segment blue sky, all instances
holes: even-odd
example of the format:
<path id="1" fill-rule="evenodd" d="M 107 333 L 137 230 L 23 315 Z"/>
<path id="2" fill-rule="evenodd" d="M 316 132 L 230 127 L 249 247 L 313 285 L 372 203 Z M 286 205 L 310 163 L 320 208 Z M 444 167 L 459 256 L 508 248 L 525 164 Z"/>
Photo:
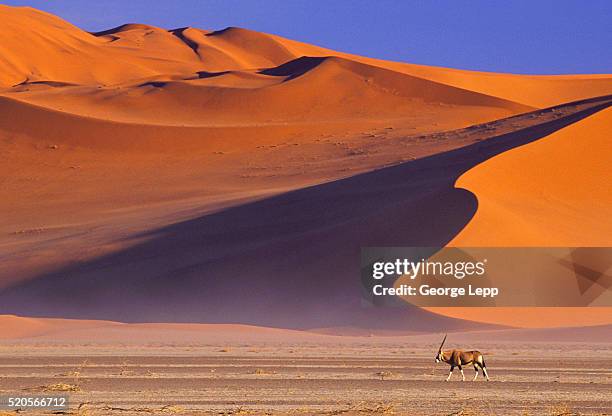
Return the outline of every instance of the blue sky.
<path id="1" fill-rule="evenodd" d="M 167 28 L 193 26 L 205 29 L 219 29 L 229 26 L 238 26 L 266 32 L 342 51 L 379 58 L 416 63 L 487 71 L 546 74 L 573 73 L 612 73 L 612 0 L 549 0 L 465 1 L 437 0 L 407 1 L 395 0 L 188 0 L 98 0 L 94 1 L 72 0 L 5 1 L 9 5 L 27 5 L 53 13 L 86 30 L 95 31 L 130 22 L 145 23 Z"/>

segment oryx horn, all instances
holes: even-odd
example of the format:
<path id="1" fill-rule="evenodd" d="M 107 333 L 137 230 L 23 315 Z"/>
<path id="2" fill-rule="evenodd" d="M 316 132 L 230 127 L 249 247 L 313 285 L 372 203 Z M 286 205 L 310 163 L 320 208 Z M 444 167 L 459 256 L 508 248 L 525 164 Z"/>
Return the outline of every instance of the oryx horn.
<path id="1" fill-rule="evenodd" d="M 446 340 L 447 336 L 447 335 L 446 333 L 441 344 L 439 348 L 439 350 L 441 350 Z"/>

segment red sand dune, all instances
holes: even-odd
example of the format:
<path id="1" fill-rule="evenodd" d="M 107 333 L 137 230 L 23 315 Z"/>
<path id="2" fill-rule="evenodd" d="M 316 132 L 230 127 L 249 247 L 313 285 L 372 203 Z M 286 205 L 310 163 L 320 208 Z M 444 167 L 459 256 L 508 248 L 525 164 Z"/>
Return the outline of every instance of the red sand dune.
<path id="1" fill-rule="evenodd" d="M 612 143 L 609 130 L 612 126 L 612 109 L 606 109 L 594 115 L 553 133 L 534 143 L 502 153 L 468 171 L 457 180 L 456 186 L 470 191 L 477 195 L 480 207 L 468 225 L 450 242 L 454 245 L 467 246 L 477 244 L 481 246 L 607 246 L 612 235 L 612 194 L 610 190 Z"/>
<path id="2" fill-rule="evenodd" d="M 224 85 L 227 78 L 236 78 L 236 74 L 228 73 L 190 80 L 156 81 L 141 82 L 120 88 L 72 87 L 45 87 L 30 91 L 31 87 L 18 87 L 5 96 L 62 111 L 102 119 L 143 124 L 161 124 L 175 126 L 201 126 L 214 127 L 266 125 L 293 122 L 347 122 L 358 118 L 359 122 L 401 119 L 404 114 L 433 114 L 440 123 L 443 119 L 457 127 L 528 111 L 532 108 L 489 96 L 444 85 L 388 70 L 338 58 L 311 58 L 303 57 L 280 66 L 257 71 L 241 79 L 255 85 L 237 87 Z M 419 128 L 419 121 L 412 124 Z"/>
<path id="3" fill-rule="evenodd" d="M 473 72 L 389 62 L 355 56 L 240 28 L 230 28 L 213 32 L 190 28 L 183 28 L 168 31 L 147 25 L 131 24 L 95 34 L 87 33 L 52 15 L 33 9 L 1 6 L 0 12 L 3 18 L 2 36 L 5 50 L 0 81 L 4 86 L 11 86 L 24 82 L 56 82 L 84 85 L 111 85 L 150 79 L 154 77 L 191 78 L 202 72 L 238 71 L 274 67 L 303 56 L 337 56 L 497 97 L 535 107 L 544 107 L 584 98 L 612 93 L 609 75 L 552 76 L 522 76 Z"/>
<path id="4" fill-rule="evenodd" d="M 210 343 L 245 342 L 284 342 L 331 340 L 324 336 L 312 333 L 271 328 L 232 324 L 163 324 L 159 323 L 149 324 L 128 324 L 117 322 L 107 321 L 40 318 L 28 318 L 11 315 L 0 315 L 0 324 L 3 330 L 0 334 L 0 342 L 31 342 L 100 343 L 107 344 L 111 343 L 136 344 L 155 342 L 170 342 L 178 345 L 187 343 L 200 342 Z"/>
<path id="5" fill-rule="evenodd" d="M 41 274 L 33 280 L 6 290 L 2 296 L 3 308 L 25 314 L 65 316 L 125 320 L 236 322 L 300 328 L 356 326 L 382 329 L 423 330 L 437 327 L 474 327 L 467 322 L 453 323 L 415 309 L 365 308 L 361 306 L 360 285 L 355 278 L 359 273 L 355 260 L 361 246 L 392 245 L 445 245 L 468 224 L 477 208 L 475 195 L 453 186 L 462 173 L 492 156 L 543 137 L 609 106 L 612 100 L 605 97 L 500 121 L 495 129 L 510 131 L 449 152 L 244 204 L 134 235 L 135 241 L 127 247 L 85 262 L 77 263 Z M 483 128 L 481 134 L 491 134 L 490 128 Z M 478 134 L 471 128 L 461 134 Z"/>
<path id="6" fill-rule="evenodd" d="M 603 137 L 610 126 L 609 110 L 592 115 L 610 105 L 610 97 L 569 104 L 563 103 L 612 93 L 611 75 L 539 76 L 482 73 L 374 60 L 239 28 L 211 32 L 192 28 L 169 30 L 131 23 L 93 35 L 36 9 L 0 6 L 2 53 L 0 73 L 0 149 L 7 159 L 0 167 L 4 197 L 0 207 L 0 283 L 3 312 L 138 321 L 238 322 L 306 328 L 329 326 L 389 329 L 474 328 L 476 324 L 410 308 L 397 314 L 361 308 L 356 268 L 359 245 L 515 244 L 609 244 L 609 198 L 605 200 L 606 154 L 610 146 Z M 485 317 L 471 312 L 457 316 L 494 323 L 523 324 L 527 321 L 512 312 Z M 610 322 L 587 313 L 580 320 L 558 311 L 553 325 Z M 522 227 L 511 226 L 491 240 L 491 229 L 501 215 L 523 221 Z M 503 190 L 512 181 L 522 204 L 509 203 Z M 549 240 L 533 239 L 544 224 L 554 231 Z M 549 154 L 576 168 L 561 170 L 549 160 Z M 507 118 L 555 104 L 558 108 Z M 536 198 L 544 189 L 551 193 L 547 200 Z M 540 200 L 537 213 L 526 201 Z M 503 174 L 513 168 L 520 176 Z M 598 197 L 584 197 L 587 190 Z"/>
<path id="7" fill-rule="evenodd" d="M 609 134 L 612 124 L 612 110 L 606 109 L 531 144 L 505 152 L 471 169 L 459 178 L 455 185 L 477 195 L 479 207 L 474 216 L 466 226 L 449 244 L 457 246 L 525 246 L 544 247 L 551 246 L 588 247 L 609 246 L 612 233 L 612 195 L 610 191 L 612 143 Z M 612 308 L 540 308 L 535 311 L 529 308 L 494 308 L 490 309 L 434 308 L 430 310 L 461 318 L 478 318 L 484 321 L 531 327 L 541 326 L 543 321 L 550 326 L 610 323 Z M 598 286 L 594 285 L 591 289 L 596 290 Z"/>
<path id="8" fill-rule="evenodd" d="M 40 318 L 26 318 L 9 315 L 0 315 L 0 324 L 4 330 L 0 334 L 0 343 L 31 343 L 52 345 L 56 343 L 64 344 L 85 343 L 89 345 L 96 344 L 146 345 L 152 343 L 179 346 L 197 343 L 207 345 L 222 345 L 263 343 L 277 345 L 281 343 L 310 343 L 336 345 L 349 345 L 353 343 L 378 345 L 382 343 L 425 344 L 432 343 L 436 346 L 440 339 L 440 334 L 418 334 L 375 336 L 366 332 L 341 337 L 320 333 L 232 324 L 179 324 L 175 323 L 163 324 L 130 324 L 108 321 L 95 321 Z M 608 343 L 612 341 L 612 325 L 603 325 L 578 328 L 509 329 L 452 333 L 452 338 L 456 343 L 485 342 L 571 342 Z"/>

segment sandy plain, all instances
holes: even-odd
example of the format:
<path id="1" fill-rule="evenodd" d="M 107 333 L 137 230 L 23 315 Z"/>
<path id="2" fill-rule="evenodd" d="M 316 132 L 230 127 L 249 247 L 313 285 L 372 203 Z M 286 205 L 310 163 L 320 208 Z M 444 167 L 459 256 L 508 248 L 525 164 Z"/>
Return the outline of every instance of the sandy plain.
<path id="1" fill-rule="evenodd" d="M 78 330 L 67 333 L 1 341 L 0 346 L 0 394 L 68 394 L 71 402 L 69 415 L 134 415 L 151 414 L 220 415 L 240 414 L 245 415 L 357 415 L 374 414 L 429 415 L 603 415 L 612 413 L 612 347 L 609 326 L 575 330 L 512 330 L 450 334 L 448 347 L 478 347 L 485 355 L 491 381 L 487 382 L 481 376 L 474 382 L 472 369 L 465 369 L 467 381 L 462 382 L 456 370 L 451 382 L 444 382 L 449 367 L 433 362 L 440 338 L 438 334 L 397 337 L 340 337 L 294 331 L 235 326 L 116 328 L 114 340 L 107 330 L 98 328 L 112 340 L 101 344 L 93 334 Z M 52 414 L 27 411 L 22 414 Z"/>

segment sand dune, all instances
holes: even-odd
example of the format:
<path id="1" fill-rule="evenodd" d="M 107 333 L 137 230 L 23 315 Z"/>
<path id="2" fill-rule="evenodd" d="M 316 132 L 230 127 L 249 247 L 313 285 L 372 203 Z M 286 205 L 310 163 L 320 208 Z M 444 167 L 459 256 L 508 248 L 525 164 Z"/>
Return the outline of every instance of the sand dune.
<path id="1" fill-rule="evenodd" d="M 304 122 L 326 123 L 330 121 L 369 120 L 373 121 L 406 119 L 407 114 L 428 114 L 440 123 L 445 120 L 455 128 L 529 111 L 533 108 L 504 100 L 340 58 L 318 58 L 302 57 L 279 66 L 250 72 L 201 73 L 195 80 L 157 80 L 119 88 L 102 89 L 93 87 L 51 87 L 18 89 L 7 97 L 58 110 L 100 119 L 143 124 L 159 124 L 179 126 L 236 126 Z M 420 127 L 418 120 L 413 126 Z"/>
<path id="2" fill-rule="evenodd" d="M 241 28 L 229 28 L 214 32 L 191 28 L 167 30 L 142 24 L 129 24 L 94 34 L 87 33 L 52 15 L 33 9 L 1 6 L 0 11 L 4 24 L 2 30 L 4 59 L 0 65 L 0 85 L 7 87 L 38 82 L 86 85 L 97 87 L 116 86 L 161 77 L 167 80 L 180 80 L 191 79 L 204 72 L 215 73 L 228 71 L 259 70 L 278 66 L 303 56 L 327 57 L 333 56 L 496 97 L 531 107 L 544 107 L 584 98 L 612 93 L 612 84 L 608 75 L 555 76 L 526 76 L 473 72 L 382 61 L 343 53 Z"/>
<path id="3" fill-rule="evenodd" d="M 6 86 L 12 86 L 23 82 L 54 81 L 83 85 L 93 84 L 98 85 L 119 84 L 160 75 L 169 75 L 177 77 L 190 77 L 201 71 L 221 71 L 271 67 L 305 55 L 323 55 L 324 49 L 240 28 L 229 28 L 214 32 L 191 28 L 184 28 L 169 30 L 141 24 L 125 24 L 116 28 L 96 33 L 88 33 L 50 14 L 32 8 L 1 6 L 0 11 L 4 24 L 2 28 L 4 55 L 0 83 Z"/>
<path id="4" fill-rule="evenodd" d="M 100 343 L 104 344 L 117 343 L 142 344 L 154 342 L 163 342 L 171 339 L 173 343 L 180 344 L 196 342 L 269 342 L 274 340 L 287 342 L 324 340 L 331 337 L 327 337 L 313 333 L 243 325 L 178 324 L 166 324 L 162 323 L 148 324 L 127 324 L 114 321 L 57 319 L 47 318 L 29 318 L 10 315 L 0 315 L 0 324 L 2 328 L 0 335 L 0 341 L 37 342 Z"/>
<path id="5" fill-rule="evenodd" d="M 612 172 L 609 159 L 612 149 L 609 133 L 612 126 L 612 110 L 608 109 L 556 132 L 534 143 L 503 153 L 468 171 L 458 179 L 456 186 L 473 192 L 478 198 L 479 208 L 475 216 L 450 244 L 468 246 L 476 244 L 490 246 L 605 246 L 609 244 L 612 233 L 612 196 L 609 185 Z M 488 231 L 493 227 L 497 230 L 494 234 Z"/>
<path id="6" fill-rule="evenodd" d="M 592 307 L 502 307 L 480 308 L 476 307 L 464 308 L 459 307 L 447 308 L 439 307 L 426 309 L 431 312 L 459 319 L 474 319 L 480 322 L 524 328 L 538 328 L 545 327 L 556 328 L 566 326 L 573 326 L 578 327 L 582 326 L 603 325 L 609 324 L 612 313 L 612 308 L 608 307 Z"/>
<path id="7" fill-rule="evenodd" d="M 612 80 L 609 74 L 591 75 L 568 75 L 540 76 L 505 74 L 464 71 L 447 68 L 434 68 L 423 66 L 412 66 L 405 71 L 416 76 L 442 83 L 506 99 L 515 102 L 539 108 L 552 106 L 571 101 L 612 93 Z"/>
<path id="8" fill-rule="evenodd" d="M 188 345 L 195 343 L 220 345 L 254 343 L 315 343 L 321 345 L 345 345 L 370 343 L 374 346 L 395 343 L 414 345 L 438 344 L 440 338 L 439 334 L 408 333 L 403 335 L 394 334 L 378 336 L 365 332 L 355 335 L 346 335 L 341 337 L 309 331 L 301 331 L 233 324 L 200 324 L 160 323 L 130 324 L 108 321 L 56 319 L 46 318 L 28 318 L 11 315 L 0 315 L 0 324 L 4 330 L 0 333 L 0 342 L 39 343 L 58 343 L 79 344 L 90 343 L 107 345 L 128 344 L 145 345 L 151 343 L 170 343 L 175 346 Z M 494 342 L 571 342 L 608 343 L 612 341 L 612 325 L 601 325 L 597 326 L 526 329 L 503 329 L 483 331 L 455 332 L 450 335 L 454 343 Z"/>
<path id="9" fill-rule="evenodd" d="M 475 195 L 454 186 L 456 179 L 470 168 L 499 153 L 544 137 L 611 105 L 610 97 L 604 97 L 496 122 L 496 126 L 482 126 L 482 133 L 487 139 L 459 149 L 387 168 L 245 204 L 137 235 L 142 241 L 124 250 L 38 276 L 35 280 L 6 289 L 2 295 L 2 311 L 33 315 L 84 317 L 134 321 L 179 321 L 236 322 L 294 328 L 344 327 L 348 326 L 386 329 L 423 330 L 443 326 L 461 328 L 471 324 L 449 321 L 413 308 L 363 308 L 360 293 L 362 289 L 355 277 L 359 274 L 355 260 L 361 246 L 392 245 L 446 245 L 470 221 L 477 207 Z M 472 135 L 480 130 L 469 128 L 459 134 Z"/>
<path id="10" fill-rule="evenodd" d="M 93 330 L 99 330 L 101 328 L 118 325 L 117 323 L 101 321 L 75 320 L 51 319 L 46 319 L 19 317 L 12 315 L 0 315 L 0 325 L 3 329 L 0 333 L 0 340 L 13 340 L 37 338 L 52 338 L 60 334 L 69 334 L 73 332 Z"/>
<path id="11" fill-rule="evenodd" d="M 543 247 L 554 246 L 587 247 L 609 246 L 612 229 L 609 219 L 612 215 L 612 196 L 608 187 L 612 173 L 609 163 L 612 146 L 608 133 L 612 125 L 612 111 L 607 109 L 556 132 L 536 142 L 501 154 L 471 169 L 459 178 L 456 185 L 478 195 L 478 209 L 468 225 L 448 244 L 458 246 L 526 246 Z M 542 320 L 552 326 L 567 324 L 608 323 L 612 312 L 612 308 L 539 308 L 535 311 L 528 308 L 497 308 L 484 310 L 464 308 L 431 308 L 436 312 L 461 318 L 485 317 L 490 322 L 537 327 Z M 589 289 L 596 291 L 601 290 L 596 283 Z M 540 318 L 533 320 L 534 313 Z"/>
<path id="12" fill-rule="evenodd" d="M 608 176 L 605 157 L 610 150 L 604 136 L 610 125 L 609 110 L 584 119 L 610 105 L 611 75 L 531 76 L 474 72 L 383 61 L 339 52 L 241 28 L 208 31 L 190 27 L 168 30 L 142 24 L 129 24 L 90 34 L 52 15 L 32 9 L 0 6 L 0 53 L 0 150 L 5 157 L 0 169 L 4 197 L 0 206 L 0 312 L 135 321 L 237 322 L 293 328 L 335 328 L 339 331 L 465 329 L 479 325 L 408 306 L 397 313 L 362 308 L 356 261 L 359 245 L 530 244 L 607 244 L 609 208 L 604 182 L 594 179 Z M 522 223 L 522 227 L 498 225 L 501 214 Z M 28 321 L 23 333 L 38 332 L 40 321 Z M 607 322 L 586 312 L 582 324 Z M 554 325 L 574 322 L 561 313 Z M 490 238 L 492 226 L 503 228 L 495 240 Z M 489 322 L 512 323 L 501 315 Z M 545 137 L 542 142 L 511 149 Z M 554 104 L 556 109 L 533 111 Z M 543 240 L 543 227 L 551 231 Z"/>
<path id="13" fill-rule="evenodd" d="M 0 81 L 3 86 L 11 86 L 28 81 L 55 81 L 79 84 L 100 84 L 121 82 L 127 78 L 139 78 L 167 72 L 175 65 L 153 60 L 142 60 L 139 56 L 129 60 L 123 55 L 103 46 L 105 41 L 97 38 L 54 16 L 34 9 L 0 6 L 3 23 L 2 28 L 2 49 L 3 59 L 0 63 Z M 157 65 L 156 68 L 149 65 Z"/>

